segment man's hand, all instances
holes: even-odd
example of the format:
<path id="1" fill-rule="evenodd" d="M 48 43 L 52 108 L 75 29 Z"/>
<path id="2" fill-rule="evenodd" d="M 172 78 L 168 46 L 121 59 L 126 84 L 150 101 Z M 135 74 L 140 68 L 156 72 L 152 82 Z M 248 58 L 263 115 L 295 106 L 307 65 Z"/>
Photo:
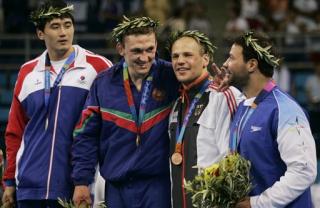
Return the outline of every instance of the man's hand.
<path id="1" fill-rule="evenodd" d="M 2 197 L 2 203 L 3 203 L 2 207 L 5 208 L 13 208 L 15 204 L 15 196 L 16 188 L 13 186 L 7 186 L 6 185 L 5 190 Z"/>
<path id="2" fill-rule="evenodd" d="M 93 203 L 92 202 L 90 195 L 90 191 L 88 187 L 89 186 L 83 185 L 78 185 L 80 186 L 75 186 L 75 188 L 73 196 L 73 201 L 76 207 L 76 208 L 85 207 L 91 207 L 89 206 Z"/>
<path id="3" fill-rule="evenodd" d="M 211 69 L 214 74 L 214 82 L 218 88 L 219 91 L 225 91 L 229 86 L 229 85 L 231 78 L 231 74 L 229 70 L 227 68 L 223 67 L 219 68 L 214 62 L 211 67 Z"/>
<path id="4" fill-rule="evenodd" d="M 235 208 L 251 208 L 250 202 L 250 198 L 248 197 L 245 198 L 245 199 L 241 201 L 236 204 Z"/>

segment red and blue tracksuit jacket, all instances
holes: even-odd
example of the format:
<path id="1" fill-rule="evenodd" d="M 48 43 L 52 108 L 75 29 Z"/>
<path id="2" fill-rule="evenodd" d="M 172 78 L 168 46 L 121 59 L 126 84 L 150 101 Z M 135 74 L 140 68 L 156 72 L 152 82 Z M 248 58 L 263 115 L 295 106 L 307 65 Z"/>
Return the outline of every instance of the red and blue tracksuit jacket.
<path id="1" fill-rule="evenodd" d="M 76 52 L 76 58 L 64 75 L 58 87 L 52 88 L 48 108 L 45 107 L 44 98 L 45 58 L 47 51 L 37 58 L 26 63 L 21 67 L 16 84 L 5 135 L 7 155 L 7 165 L 3 179 L 6 185 L 11 186 L 16 185 L 17 191 L 17 200 L 33 199 L 34 200 L 45 199 L 70 198 L 73 191 L 73 184 L 71 178 L 71 159 L 72 133 L 79 118 L 89 90 L 92 83 L 99 72 L 110 67 L 112 63 L 104 57 L 92 54 L 79 46 L 73 45 Z M 50 73 L 50 82 L 52 87 L 57 75 L 52 67 Z M 46 119 L 48 124 L 46 129 Z"/>
<path id="2" fill-rule="evenodd" d="M 72 177 L 76 185 L 88 185 L 93 181 L 96 163 L 99 162 L 101 175 L 109 182 L 124 182 L 133 178 L 141 179 L 169 175 L 169 165 L 168 161 L 169 155 L 168 118 L 173 102 L 176 98 L 178 93 L 178 84 L 170 63 L 156 58 L 151 68 L 150 73 L 154 72 L 153 85 L 151 89 L 152 95 L 148 100 L 142 126 L 141 142 L 139 146 L 136 145 L 136 139 L 137 135 L 135 125 L 128 103 L 123 82 L 123 60 L 119 63 L 108 70 L 99 74 L 93 84 L 84 108 L 81 119 L 74 132 L 74 142 L 72 153 L 73 172 Z M 134 85 L 130 83 L 136 109 L 139 110 L 141 96 L 142 92 L 137 91 Z"/>

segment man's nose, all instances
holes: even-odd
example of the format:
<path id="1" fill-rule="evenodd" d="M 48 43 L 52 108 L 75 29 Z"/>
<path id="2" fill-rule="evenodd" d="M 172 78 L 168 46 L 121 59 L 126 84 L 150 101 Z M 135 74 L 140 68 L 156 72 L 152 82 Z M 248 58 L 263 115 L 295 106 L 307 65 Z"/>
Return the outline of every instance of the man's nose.
<path id="1" fill-rule="evenodd" d="M 63 27 L 61 27 L 60 30 L 59 35 L 62 36 L 66 35 L 66 29 Z"/>
<path id="2" fill-rule="evenodd" d="M 142 52 L 139 57 L 139 60 L 144 62 L 148 62 L 151 58 L 149 54 L 146 52 Z"/>
<path id="3" fill-rule="evenodd" d="M 177 60 L 177 64 L 179 64 L 180 65 L 184 63 L 184 58 L 182 56 L 178 56 Z"/>
<path id="4" fill-rule="evenodd" d="M 227 60 L 223 63 L 222 67 L 226 69 L 228 68 L 228 60 Z"/>

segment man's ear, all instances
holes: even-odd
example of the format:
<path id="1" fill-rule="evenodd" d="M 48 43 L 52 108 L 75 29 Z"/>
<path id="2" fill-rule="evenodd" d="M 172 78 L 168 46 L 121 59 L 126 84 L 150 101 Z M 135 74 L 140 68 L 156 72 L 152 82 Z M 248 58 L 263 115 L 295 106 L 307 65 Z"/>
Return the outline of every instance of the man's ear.
<path id="1" fill-rule="evenodd" d="M 40 40 L 44 40 L 44 32 L 39 29 L 36 29 L 36 31 L 37 35 Z"/>
<path id="2" fill-rule="evenodd" d="M 203 63 L 203 68 L 207 68 L 208 64 L 209 66 L 210 59 L 208 54 L 204 54 L 203 57 L 202 56 L 204 62 Z"/>
<path id="3" fill-rule="evenodd" d="M 116 49 L 118 53 L 122 56 L 124 56 L 124 47 L 122 43 L 117 43 L 116 45 Z"/>
<path id="4" fill-rule="evenodd" d="M 258 66 L 258 62 L 257 59 L 250 59 L 247 63 L 248 72 L 251 73 L 253 73 L 256 69 L 257 71 Z"/>

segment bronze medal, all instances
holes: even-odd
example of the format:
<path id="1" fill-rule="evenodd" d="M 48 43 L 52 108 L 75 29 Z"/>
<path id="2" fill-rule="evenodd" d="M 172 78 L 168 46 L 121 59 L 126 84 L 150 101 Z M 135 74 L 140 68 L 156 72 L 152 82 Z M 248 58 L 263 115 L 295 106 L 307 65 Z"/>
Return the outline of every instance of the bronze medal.
<path id="1" fill-rule="evenodd" d="M 174 165 L 180 165 L 181 164 L 183 159 L 181 153 L 177 152 L 176 151 L 173 155 L 172 153 L 171 160 Z"/>

